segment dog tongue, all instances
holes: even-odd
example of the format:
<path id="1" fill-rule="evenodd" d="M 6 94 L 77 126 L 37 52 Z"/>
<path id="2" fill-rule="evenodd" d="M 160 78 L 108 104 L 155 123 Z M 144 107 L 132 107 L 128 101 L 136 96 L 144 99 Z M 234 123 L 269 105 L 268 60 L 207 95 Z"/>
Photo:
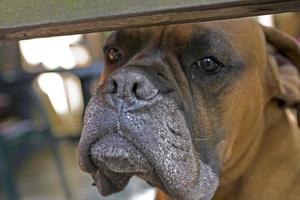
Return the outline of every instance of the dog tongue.
<path id="1" fill-rule="evenodd" d="M 95 185 L 100 193 L 104 196 L 107 196 L 113 193 L 118 192 L 123 189 L 118 189 L 118 188 L 114 186 L 105 174 L 98 170 L 95 174 L 92 174 L 92 176 L 94 180 Z"/>

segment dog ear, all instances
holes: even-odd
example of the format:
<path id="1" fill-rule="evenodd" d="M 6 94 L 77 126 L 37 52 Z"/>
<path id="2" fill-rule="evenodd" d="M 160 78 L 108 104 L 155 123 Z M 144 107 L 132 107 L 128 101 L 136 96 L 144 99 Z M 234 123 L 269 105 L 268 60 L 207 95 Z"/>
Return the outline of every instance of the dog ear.
<path id="1" fill-rule="evenodd" d="M 277 91 L 276 98 L 285 106 L 290 107 L 294 107 L 297 111 L 298 124 L 300 128 L 300 79 L 299 75 L 300 67 L 300 48 L 296 40 L 291 37 L 287 34 L 280 31 L 274 28 L 266 27 L 262 27 L 268 44 L 268 49 L 270 58 L 268 61 L 272 71 L 273 76 L 275 76 L 277 80 L 277 88 L 280 91 Z"/>

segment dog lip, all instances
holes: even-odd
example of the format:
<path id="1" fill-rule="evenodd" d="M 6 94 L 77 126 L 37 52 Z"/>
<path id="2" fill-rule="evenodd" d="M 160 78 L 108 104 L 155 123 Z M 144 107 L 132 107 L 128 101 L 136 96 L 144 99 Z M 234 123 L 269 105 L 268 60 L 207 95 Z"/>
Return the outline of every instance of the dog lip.
<path id="1" fill-rule="evenodd" d="M 121 169 L 115 163 L 127 162 L 127 156 L 125 156 L 125 161 L 121 151 L 111 157 L 109 155 L 105 155 L 105 153 L 97 153 L 93 147 L 90 148 L 90 151 L 95 151 L 92 153 L 90 153 L 92 162 L 94 163 L 94 166 L 97 166 L 97 170 L 91 173 L 94 180 L 94 183 L 98 189 L 101 194 L 106 193 L 107 188 L 105 188 L 106 186 L 101 184 L 101 178 L 104 185 L 104 182 L 108 183 L 108 187 L 112 188 L 113 191 L 117 192 L 123 189 L 122 186 L 126 184 L 127 177 L 129 182 L 128 176 L 137 176 L 142 178 L 148 181 L 152 185 L 158 186 L 164 189 L 164 191 L 168 191 L 166 186 L 161 179 L 161 177 L 151 163 L 141 152 L 135 145 L 126 138 L 122 136 L 109 136 L 107 135 L 99 139 L 92 145 L 100 145 L 105 143 L 108 144 L 113 148 L 114 145 L 107 141 L 108 140 L 112 141 L 118 139 L 122 139 L 127 142 L 134 147 L 134 152 L 138 154 L 137 159 L 141 163 L 137 164 L 133 162 L 129 163 L 129 167 L 124 165 Z M 115 180 L 112 183 L 110 177 L 114 177 L 117 173 L 119 178 L 121 176 L 126 176 L 125 179 Z M 92 155 L 105 156 L 108 158 L 101 158 L 96 160 L 92 158 Z M 120 185 L 120 180 L 122 185 L 116 187 L 113 183 Z M 124 159 L 121 161 L 117 158 Z M 123 148 L 119 146 L 119 148 Z"/>
<path id="2" fill-rule="evenodd" d="M 92 161 L 90 156 L 89 149 L 90 145 L 92 145 L 98 139 L 94 140 L 93 138 L 99 134 L 96 132 L 94 134 L 90 134 L 95 136 L 94 137 L 88 140 L 83 140 L 81 139 L 79 143 L 78 153 L 79 167 L 80 167 L 82 171 L 92 174 L 96 172 L 97 172 L 97 168 Z"/>
<path id="3" fill-rule="evenodd" d="M 99 139 L 91 145 L 90 152 L 91 161 L 93 162 L 95 166 L 103 166 L 113 172 L 118 173 L 125 173 L 129 174 L 130 173 L 141 174 L 148 173 L 154 170 L 152 166 L 148 160 L 135 145 L 126 138 L 122 136 L 116 135 L 111 136 L 106 136 Z"/>
<path id="4" fill-rule="evenodd" d="M 132 151 L 141 153 L 141 154 L 145 160 L 146 158 L 134 144 L 124 136 L 116 135 L 106 135 L 99 138 L 93 142 L 91 147 L 89 151 L 90 156 L 93 166 L 97 168 L 96 170 L 90 173 L 94 180 L 96 186 L 99 192 L 100 193 L 105 196 L 118 192 L 124 189 L 133 175 L 141 177 L 152 185 L 159 188 L 165 192 L 169 194 L 173 194 L 174 190 L 173 186 L 168 183 L 164 181 L 165 175 L 162 175 L 167 171 L 162 172 L 160 168 L 156 168 L 151 161 L 147 159 L 148 163 L 145 169 L 145 165 L 141 164 L 142 167 L 139 167 L 140 163 L 136 164 L 138 167 L 133 169 L 129 167 L 126 170 L 126 166 L 123 168 L 114 168 L 114 164 L 121 163 L 118 161 L 118 157 L 122 157 L 122 152 L 113 153 L 113 158 L 108 155 L 107 159 L 112 159 L 111 163 L 107 164 L 106 160 L 95 162 L 92 158 L 93 154 L 95 155 L 106 156 L 105 153 L 96 153 L 98 152 L 91 153 L 92 147 L 94 145 L 105 144 L 112 147 L 113 150 L 116 145 L 121 149 L 127 146 L 121 147 L 118 144 L 118 140 L 122 140 L 121 144 L 125 141 L 134 148 Z M 109 142 L 109 141 L 116 141 L 115 145 Z M 184 179 L 182 183 L 183 184 L 185 183 Z M 108 148 L 105 145 L 104 148 Z M 125 163 L 127 158 L 125 157 Z M 180 188 L 184 187 L 186 186 L 182 186 Z M 98 147 L 101 149 L 101 146 Z"/>
<path id="5" fill-rule="evenodd" d="M 92 184 L 94 186 L 98 189 L 99 193 L 100 193 L 104 196 L 107 196 L 113 193 L 119 192 L 125 188 L 129 181 L 130 177 L 125 177 L 124 181 L 123 179 L 121 186 L 119 183 L 118 187 L 112 183 L 106 175 L 99 170 L 94 171 L 96 172 L 91 173 L 91 175 L 94 181 Z"/>

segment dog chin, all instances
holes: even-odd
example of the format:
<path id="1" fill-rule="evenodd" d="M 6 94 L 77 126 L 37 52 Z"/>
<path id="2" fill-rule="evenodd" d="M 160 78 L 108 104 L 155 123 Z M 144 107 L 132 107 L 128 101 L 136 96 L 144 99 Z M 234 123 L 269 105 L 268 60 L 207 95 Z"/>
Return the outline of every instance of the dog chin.
<path id="1" fill-rule="evenodd" d="M 155 161 L 147 158 L 143 152 L 126 138 L 121 136 L 109 136 L 98 140 L 91 146 L 90 153 L 92 161 L 98 169 L 92 175 L 96 186 L 101 194 L 105 196 L 123 190 L 127 185 L 132 176 L 137 176 L 147 181 L 151 185 L 159 188 L 175 199 L 206 200 L 210 200 L 218 184 L 218 178 L 207 165 L 196 159 L 192 163 L 190 162 L 186 167 L 183 163 L 179 165 L 167 159 L 162 159 L 167 162 L 163 162 L 155 163 Z M 189 166 L 193 166 L 193 168 L 187 167 Z"/>

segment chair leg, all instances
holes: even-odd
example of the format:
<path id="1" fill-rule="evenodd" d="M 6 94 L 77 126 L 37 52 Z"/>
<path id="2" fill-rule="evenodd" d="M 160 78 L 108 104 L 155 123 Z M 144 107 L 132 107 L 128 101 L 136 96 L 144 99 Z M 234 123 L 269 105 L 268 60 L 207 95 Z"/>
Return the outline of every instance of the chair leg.
<path id="1" fill-rule="evenodd" d="M 59 173 L 61 183 L 65 194 L 65 198 L 68 200 L 71 200 L 72 198 L 71 192 L 67 181 L 63 164 L 63 161 L 60 154 L 59 149 L 57 142 L 58 141 L 53 141 L 51 146 L 51 150 L 54 158 L 57 169 Z M 53 140 L 55 140 L 54 138 Z"/>
<path id="2" fill-rule="evenodd" d="M 11 170 L 12 169 L 10 165 L 9 159 L 8 159 L 6 150 L 4 144 L 4 143 L 0 137 L 0 177 L 1 185 L 3 186 L 6 196 L 7 199 L 10 200 L 18 200 L 19 198 L 19 196 L 16 187 L 15 180 L 13 174 Z"/>

